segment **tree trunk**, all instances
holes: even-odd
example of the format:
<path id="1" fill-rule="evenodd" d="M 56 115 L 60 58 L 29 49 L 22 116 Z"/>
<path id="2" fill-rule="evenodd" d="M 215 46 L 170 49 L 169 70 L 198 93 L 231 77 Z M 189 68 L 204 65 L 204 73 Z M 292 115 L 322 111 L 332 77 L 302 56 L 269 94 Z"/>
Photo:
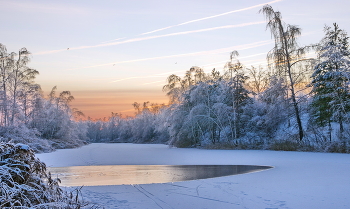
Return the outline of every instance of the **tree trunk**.
<path id="1" fill-rule="evenodd" d="M 340 116 L 339 120 L 340 130 L 340 135 L 339 137 L 342 141 L 343 137 L 344 128 L 343 125 L 343 120 L 341 116 Z"/>
<path id="2" fill-rule="evenodd" d="M 291 59 L 290 56 L 288 49 L 287 41 L 281 21 L 279 19 L 280 33 L 283 38 L 282 42 L 283 42 L 286 59 L 287 63 L 287 69 L 288 77 L 290 81 L 290 86 L 291 94 L 293 105 L 295 111 L 297 123 L 299 131 L 299 140 L 302 141 L 303 137 L 303 131 L 299 108 L 296 99 L 294 87 L 294 82 L 292 76 L 290 60 Z"/>
<path id="3" fill-rule="evenodd" d="M 3 99 L 3 112 L 4 110 L 3 121 L 4 121 L 3 124 L 5 127 L 8 125 L 8 104 L 7 95 L 8 91 L 7 86 L 6 69 L 5 59 L 3 58 L 2 57 L 1 70 L 2 83 Z"/>
<path id="4" fill-rule="evenodd" d="M 332 140 L 332 131 L 331 122 L 329 119 L 328 124 L 329 131 L 328 129 L 329 139 L 331 143 Z"/>

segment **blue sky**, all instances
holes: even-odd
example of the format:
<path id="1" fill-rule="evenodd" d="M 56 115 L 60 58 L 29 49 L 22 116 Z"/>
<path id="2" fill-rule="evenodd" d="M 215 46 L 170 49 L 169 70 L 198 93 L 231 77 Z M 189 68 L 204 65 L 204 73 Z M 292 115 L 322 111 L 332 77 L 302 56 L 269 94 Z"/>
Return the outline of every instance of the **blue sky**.
<path id="1" fill-rule="evenodd" d="M 26 47 L 32 54 L 31 67 L 41 72 L 37 79 L 46 94 L 56 84 L 59 91 L 70 90 L 76 98 L 72 105 L 79 108 L 87 115 L 94 117 L 107 117 L 112 112 L 121 112 L 125 114 L 133 114 L 131 103 L 148 101 L 161 103 L 168 101 L 161 89 L 167 76 L 173 73 L 180 75 L 193 66 L 203 67 L 205 71 L 210 71 L 214 68 L 221 70 L 228 59 L 230 51 L 238 49 L 240 61 L 247 66 L 264 64 L 266 53 L 273 47 L 270 32 L 265 30 L 266 25 L 263 15 L 257 12 L 268 2 L 275 10 L 281 11 L 285 23 L 296 25 L 302 28 L 302 35 L 299 39 L 300 45 L 316 43 L 323 37 L 323 28 L 325 24 L 330 25 L 336 21 L 342 29 L 350 33 L 350 1 L 345 0 L 323 1 L 308 0 L 304 1 L 296 0 L 254 0 L 250 1 L 224 0 L 143 0 L 89 1 L 5 0 L 0 0 L 1 34 L 0 43 L 4 44 L 10 52 Z"/>

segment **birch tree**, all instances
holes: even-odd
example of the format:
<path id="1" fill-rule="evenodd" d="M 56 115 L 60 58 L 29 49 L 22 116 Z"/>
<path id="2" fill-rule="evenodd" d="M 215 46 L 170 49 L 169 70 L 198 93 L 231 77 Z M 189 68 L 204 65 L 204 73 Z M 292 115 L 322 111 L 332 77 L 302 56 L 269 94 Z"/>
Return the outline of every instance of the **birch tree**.
<path id="1" fill-rule="evenodd" d="M 29 57 L 30 53 L 26 48 L 21 48 L 17 54 L 13 52 L 8 54 L 5 45 L 0 44 L 0 77 L 1 89 L 2 111 L 2 124 L 5 126 L 14 125 L 16 117 L 22 114 L 26 117 L 27 106 L 24 106 L 22 110 L 20 104 L 28 103 L 28 97 L 24 96 L 29 92 L 26 91 L 32 91 L 35 86 L 34 81 L 35 77 L 40 73 L 37 70 L 29 68 L 27 65 L 30 61 Z M 20 101 L 21 98 L 27 100 L 23 101 Z"/>
<path id="2" fill-rule="evenodd" d="M 268 53 L 267 58 L 269 65 L 274 67 L 276 71 L 275 73 L 280 76 L 286 77 L 289 82 L 289 86 L 290 94 L 298 128 L 299 136 L 299 140 L 302 141 L 304 134 L 303 128 L 301 120 L 301 115 L 296 93 L 295 87 L 296 83 L 296 78 L 293 70 L 296 64 L 302 61 L 305 61 L 305 53 L 310 48 L 306 47 L 299 47 L 297 41 L 297 37 L 301 35 L 301 29 L 294 25 L 290 25 L 283 22 L 281 13 L 273 10 L 273 9 L 270 5 L 266 5 L 259 11 L 266 17 L 267 23 L 267 28 L 269 28 L 273 37 L 275 41 L 275 45 L 273 49 Z"/>
<path id="3" fill-rule="evenodd" d="M 8 126 L 9 114 L 8 93 L 8 83 L 10 71 L 10 67 L 12 64 L 12 59 L 10 59 L 14 54 L 15 53 L 8 54 L 7 51 L 6 46 L 0 44 L 0 71 L 1 81 L 0 79 L 1 87 L 1 111 L 2 115 L 1 120 L 1 124 L 4 126 Z"/>

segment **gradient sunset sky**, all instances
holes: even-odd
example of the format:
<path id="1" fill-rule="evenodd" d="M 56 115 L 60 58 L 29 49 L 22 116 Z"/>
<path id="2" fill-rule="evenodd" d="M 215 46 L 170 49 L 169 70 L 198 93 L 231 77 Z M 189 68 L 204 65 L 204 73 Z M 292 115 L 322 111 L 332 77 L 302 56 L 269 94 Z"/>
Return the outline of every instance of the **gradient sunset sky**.
<path id="1" fill-rule="evenodd" d="M 281 12 L 284 22 L 302 27 L 302 35 L 299 39 L 300 46 L 319 42 L 324 35 L 323 30 L 324 26 L 337 22 L 341 28 L 350 33 L 350 0 L 334 0 L 330 1 L 320 0 L 253 0 L 249 1 L 237 0 L 98 0 L 59 0 L 0 0 L 0 10 L 1 24 L 0 43 L 4 44 L 9 52 L 17 51 L 24 46 L 32 53 L 29 66 L 41 72 L 35 81 L 40 84 L 46 96 L 53 86 L 57 86 L 59 91 L 70 90 L 75 98 L 71 105 L 83 111 L 85 115 L 94 118 L 110 117 L 112 111 L 133 116 L 132 102 L 146 102 L 167 103 L 168 99 L 162 89 L 166 81 L 166 77 L 173 73 L 181 76 L 193 66 L 202 67 L 207 73 L 214 68 L 221 70 L 229 58 L 229 53 L 235 49 L 240 53 L 239 60 L 246 66 L 266 65 L 266 54 L 274 45 L 269 31 L 265 31 L 266 23 L 263 15 L 258 13 L 264 4 L 269 4 L 276 10 Z"/>

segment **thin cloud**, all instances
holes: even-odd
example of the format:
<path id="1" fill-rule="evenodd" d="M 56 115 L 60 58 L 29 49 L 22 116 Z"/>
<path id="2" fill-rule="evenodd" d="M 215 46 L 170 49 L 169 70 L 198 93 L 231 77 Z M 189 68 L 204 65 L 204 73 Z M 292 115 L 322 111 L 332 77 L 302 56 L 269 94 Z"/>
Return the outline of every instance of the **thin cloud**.
<path id="1" fill-rule="evenodd" d="M 125 37 L 121 38 L 119 38 L 107 41 L 101 42 L 102 44 L 105 43 L 116 41 L 121 40 L 127 38 Z"/>
<path id="2" fill-rule="evenodd" d="M 252 25 L 261 24 L 265 23 L 265 21 L 260 21 L 258 22 L 253 22 L 245 23 L 234 25 L 230 25 L 215 27 L 203 29 L 195 30 L 191 31 L 187 31 L 174 33 L 162 35 L 147 37 L 150 38 L 155 38 L 171 36 L 180 35 L 188 34 L 193 33 L 203 32 L 215 30 L 221 29 L 225 29 L 232 28 L 248 26 Z"/>
<path id="3" fill-rule="evenodd" d="M 216 30 L 220 29 L 224 29 L 233 28 L 242 27 L 259 24 L 263 24 L 266 22 L 264 21 L 260 21 L 258 22 L 251 22 L 234 25 L 230 25 L 215 27 L 203 29 L 194 30 L 190 31 L 186 31 L 173 33 L 161 35 L 145 37 L 141 38 L 136 38 L 130 39 L 123 41 L 119 42 L 115 42 L 107 44 L 105 44 L 102 46 L 112 45 L 116 45 L 133 42 L 141 41 L 146 40 L 172 36 L 183 35 L 194 33 L 204 32 Z M 97 45 L 97 46 L 101 46 L 102 45 Z"/>
<path id="4" fill-rule="evenodd" d="M 295 62 L 294 61 L 302 60 L 306 60 L 310 59 L 315 58 L 315 54 L 311 52 L 312 53 L 308 52 L 310 53 L 306 53 L 304 56 L 304 58 L 298 59 L 291 59 L 291 61 Z M 269 64 L 267 60 L 264 61 L 262 61 L 253 63 L 249 63 L 246 65 L 254 65 L 252 66 L 260 65 L 262 64 L 267 65 Z M 280 62 L 279 65 L 287 63 L 285 62 Z M 251 62 L 255 61 L 259 61 L 257 60 L 252 60 Z M 273 62 L 271 63 L 278 63 L 275 61 Z"/>
<path id="5" fill-rule="evenodd" d="M 102 44 L 86 46 L 74 47 L 69 48 L 69 50 L 74 50 L 91 48 L 109 46 L 116 45 L 133 42 L 145 40 L 157 38 L 170 36 L 186 34 L 198 32 L 202 32 L 207 31 L 220 29 L 236 27 L 240 27 L 255 24 L 253 23 L 245 23 L 248 25 L 241 24 L 237 26 L 224 26 L 194 31 L 181 32 L 172 34 L 168 34 L 160 36 L 154 36 L 142 38 L 141 39 L 137 38 L 127 40 L 120 42 L 116 42 L 108 43 L 108 42 L 120 40 L 126 38 L 120 38 L 108 41 L 102 42 Z M 244 11 L 263 6 L 263 5 L 277 3 L 275 2 L 283 1 L 281 0 L 276 0 L 272 1 L 237 10 L 235 10 L 228 12 L 220 14 L 202 18 L 194 20 L 189 21 L 175 25 L 166 27 L 148 32 L 140 34 L 140 35 L 144 35 L 153 33 L 174 27 L 192 23 L 200 21 L 218 17 L 234 13 Z M 41 52 L 33 53 L 36 55 L 40 55 L 56 53 L 65 51 L 68 49 L 60 49 L 58 50 L 54 50 Z"/>
<path id="6" fill-rule="evenodd" d="M 185 22 L 175 25 L 169 26 L 162 28 L 154 30 L 149 32 L 143 33 L 140 35 L 145 35 L 157 32 L 171 28 L 188 24 L 196 22 L 201 21 L 218 17 L 230 14 L 244 11 L 252 9 L 263 6 L 267 4 L 271 4 L 282 1 L 283 0 L 275 0 L 266 3 L 260 4 L 245 8 L 231 11 L 223 13 L 216 15 L 206 17 L 189 21 Z"/>
<path id="7" fill-rule="evenodd" d="M 257 59 L 259 60 L 250 60 L 246 62 L 248 63 L 244 65 L 246 66 L 250 66 L 263 65 L 267 65 L 268 63 L 267 61 L 262 59 Z M 117 82 L 121 81 L 126 80 L 137 78 L 141 78 L 156 77 L 164 77 L 162 76 L 157 76 L 166 74 L 166 77 L 175 72 L 166 72 L 168 73 L 156 74 L 152 76 L 134 77 L 130 77 L 118 80 L 112 82 Z M 248 55 L 250 56 L 241 57 L 242 59 L 262 55 L 267 53 L 258 53 L 260 54 Z M 309 53 L 305 54 L 305 59 L 314 58 L 314 56 L 312 53 Z M 146 85 L 158 83 L 164 82 L 166 81 L 154 81 L 156 82 L 151 82 L 142 84 L 142 85 Z M 224 63 L 228 61 L 221 61 L 223 62 L 218 62 L 205 65 L 203 66 L 209 66 L 213 64 L 215 64 Z M 181 71 L 175 71 L 178 72 L 184 72 L 183 70 Z M 163 83 L 162 85 L 159 86 L 163 86 Z M 294 60 L 292 61 L 297 61 L 295 60 Z M 255 63 L 252 63 L 253 62 Z"/>
<path id="8" fill-rule="evenodd" d="M 163 83 L 166 81 L 162 80 L 160 81 L 150 82 L 142 84 L 143 85 L 147 85 L 152 84 L 164 82 Z"/>
<path id="9" fill-rule="evenodd" d="M 118 82 L 126 80 L 135 79 L 142 78 L 146 78 L 159 77 L 163 77 L 165 76 L 154 75 L 152 76 L 144 76 L 130 77 L 125 78 L 121 79 L 119 79 L 111 82 Z"/>
<path id="10" fill-rule="evenodd" d="M 175 71 L 163 73 L 157 74 L 155 75 L 166 75 L 173 74 L 179 72 L 183 72 L 183 70 L 178 70 L 180 71 Z"/>
<path id="11" fill-rule="evenodd" d="M 70 49 L 60 49 L 58 50 L 54 50 L 41 52 L 33 53 L 33 55 L 41 55 L 50 54 L 66 51 Z"/>
<path id="12" fill-rule="evenodd" d="M 167 72 L 165 73 L 155 74 L 151 76 L 146 76 L 130 77 L 125 78 L 113 81 L 111 82 L 118 82 L 126 80 L 137 79 L 141 78 L 158 77 L 167 77 L 172 74 L 179 72 L 185 72 L 182 70 L 180 71 Z M 241 57 L 241 59 L 243 59 L 257 56 L 262 55 L 267 53 L 258 53 L 260 54 L 255 54 L 247 56 Z M 210 63 L 212 64 L 201 65 L 201 67 L 208 66 L 210 66 L 215 63 Z M 225 63 L 228 61 L 226 60 L 227 61 L 217 62 L 214 64 Z M 157 82 L 146 83 L 142 85 L 144 85 L 153 83 L 162 82 L 160 81 L 155 81 Z M 243 49 L 242 47 L 241 51 Z"/>
<path id="13" fill-rule="evenodd" d="M 266 55 L 266 53 L 257 53 L 259 54 L 255 54 L 247 56 L 241 57 L 237 57 L 238 60 L 240 60 L 253 57 L 261 55 Z M 214 66 L 212 65 L 220 64 L 228 62 L 228 60 L 224 60 L 226 61 L 221 61 L 213 63 L 205 64 L 206 65 L 201 65 L 201 67 Z"/>
<path id="14" fill-rule="evenodd" d="M 11 1 L 2 1 L 2 5 L 1 6 L 6 8 L 6 7 L 12 10 L 14 9 L 26 12 L 39 13 L 48 13 L 53 14 L 51 13 L 62 14 L 74 14 L 85 15 L 90 14 L 90 11 L 85 8 L 81 7 L 76 7 L 72 5 L 62 4 L 56 3 L 58 2 L 52 3 L 54 2 L 48 3 L 46 2 L 44 3 L 24 1 L 18 2 L 20 1 L 15 1 L 9 0 Z"/>
<path id="15" fill-rule="evenodd" d="M 262 46 L 267 45 L 273 43 L 273 41 L 269 40 L 266 41 L 261 41 L 248 44 L 240 45 L 224 48 L 213 50 L 196 52 L 173 55 L 155 57 L 138 59 L 122 61 L 109 63 L 82 67 L 78 68 L 68 69 L 66 70 L 73 70 L 90 68 L 106 66 L 110 65 L 112 66 L 116 64 L 128 63 L 144 61 L 169 58 L 175 57 L 192 56 L 198 55 L 215 54 L 230 52 L 234 50 L 241 50 L 253 48 Z"/>
<path id="16" fill-rule="evenodd" d="M 68 49 L 64 49 L 48 51 L 43 52 L 35 53 L 36 55 L 49 54 L 60 52 L 68 50 L 74 50 L 92 48 L 110 46 L 122 44 L 135 42 L 153 39 L 172 36 L 183 35 L 194 33 L 204 32 L 216 30 L 220 29 L 224 29 L 242 27 L 259 24 L 262 24 L 266 22 L 264 21 L 260 21 L 258 22 L 251 22 L 234 25 L 230 25 L 215 27 L 210 28 L 187 31 L 180 32 L 167 34 L 154 36 L 145 37 L 139 38 L 135 38 L 117 42 L 108 43 L 104 43 L 96 45 L 84 46 L 76 47 L 72 47 Z M 122 38 L 118 39 L 115 40 L 117 40 L 124 39 Z"/>

